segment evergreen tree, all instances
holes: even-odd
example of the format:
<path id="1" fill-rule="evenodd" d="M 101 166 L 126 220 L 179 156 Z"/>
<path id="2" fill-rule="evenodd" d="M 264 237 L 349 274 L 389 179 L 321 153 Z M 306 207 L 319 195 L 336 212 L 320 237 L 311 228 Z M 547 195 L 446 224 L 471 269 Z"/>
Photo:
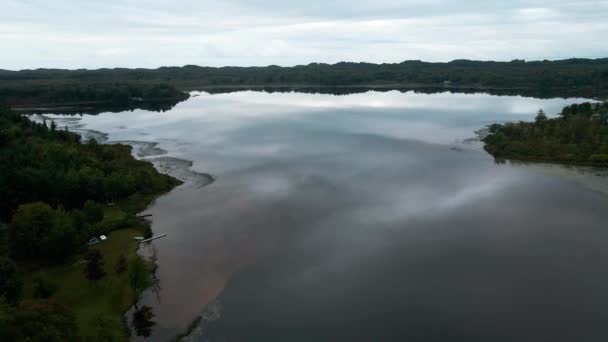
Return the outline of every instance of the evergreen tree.
<path id="1" fill-rule="evenodd" d="M 155 316 L 153 312 L 151 307 L 147 306 L 144 306 L 139 309 L 136 309 L 134 313 L 133 312 L 132 324 L 137 336 L 149 337 L 151 334 L 151 329 L 156 323 L 152 320 Z"/>
<path id="2" fill-rule="evenodd" d="M 535 122 L 540 124 L 546 122 L 548 119 L 545 113 L 542 109 L 540 109 L 537 114 L 535 118 Z"/>
<path id="3" fill-rule="evenodd" d="M 22 281 L 18 274 L 17 267 L 13 261 L 5 257 L 0 257 L 0 299 L 3 298 L 9 304 L 14 305 L 18 302 L 21 297 L 22 289 Z"/>
<path id="4" fill-rule="evenodd" d="M 86 263 L 84 272 L 87 279 L 94 281 L 97 281 L 103 278 L 106 274 L 103 268 L 104 264 L 103 256 L 98 249 L 91 249 L 86 253 L 85 258 Z"/>

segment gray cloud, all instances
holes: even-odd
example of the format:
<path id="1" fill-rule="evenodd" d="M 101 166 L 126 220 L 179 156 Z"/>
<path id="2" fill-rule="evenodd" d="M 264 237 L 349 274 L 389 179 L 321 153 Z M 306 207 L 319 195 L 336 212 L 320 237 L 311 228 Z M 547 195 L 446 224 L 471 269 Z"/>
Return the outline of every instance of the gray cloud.
<path id="1" fill-rule="evenodd" d="M 608 34 L 608 1 L 531 0 L 495 1 L 402 0 L 398 1 L 381 0 L 369 1 L 346 0 L 328 1 L 229 0 L 219 1 L 150 1 L 120 0 L 94 1 L 58 0 L 52 1 L 30 0 L 3 0 L 0 16 L 0 38 L 3 48 L 0 57 L 0 68 L 14 69 L 44 67 L 87 68 L 122 66 L 127 67 L 155 67 L 163 65 L 296 65 L 315 61 L 331 63 L 341 61 L 397 62 L 408 59 L 446 61 L 458 58 L 507 60 L 516 58 L 535 59 L 552 59 L 574 57 L 608 57 L 608 46 L 602 41 Z"/>

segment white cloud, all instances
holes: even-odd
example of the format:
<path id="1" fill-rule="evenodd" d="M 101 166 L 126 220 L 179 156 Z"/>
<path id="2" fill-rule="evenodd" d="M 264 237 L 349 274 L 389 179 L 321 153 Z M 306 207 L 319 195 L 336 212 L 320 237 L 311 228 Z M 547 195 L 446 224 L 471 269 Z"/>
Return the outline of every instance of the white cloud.
<path id="1" fill-rule="evenodd" d="M 97 56 L 104 57 L 112 57 L 123 56 L 128 54 L 133 50 L 126 48 L 103 48 L 105 49 L 100 49 L 95 52 Z"/>
<path id="2" fill-rule="evenodd" d="M 572 1 L 560 0 L 468 1 L 426 0 L 326 1 L 316 0 L 284 2 L 276 0 L 180 1 L 170 2 L 155 0 L 145 2 L 132 0 L 82 1 L 71 0 L 41 1 L 3 0 L 0 16 L 0 38 L 3 48 L 0 57 L 0 68 L 12 69 L 46 67 L 80 68 L 111 67 L 155 67 L 163 65 L 292 65 L 313 62 L 363 61 L 376 62 L 398 62 L 408 59 L 422 59 L 432 61 L 446 61 L 459 58 L 508 60 L 517 58 L 534 59 L 552 59 L 574 57 L 608 57 L 608 45 L 602 43 L 608 33 L 608 1 Z"/>

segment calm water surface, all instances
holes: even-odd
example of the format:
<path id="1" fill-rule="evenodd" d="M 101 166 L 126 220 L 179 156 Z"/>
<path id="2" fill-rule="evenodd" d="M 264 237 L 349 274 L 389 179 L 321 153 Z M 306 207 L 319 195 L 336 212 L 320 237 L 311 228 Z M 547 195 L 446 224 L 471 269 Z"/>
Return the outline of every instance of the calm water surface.
<path id="1" fill-rule="evenodd" d="M 184 331 L 195 318 L 204 316 L 188 338 L 195 341 L 350 341 L 354 340 L 469 341 L 607 341 L 608 303 L 608 183 L 602 171 L 537 165 L 498 164 L 482 150 L 474 132 L 492 122 L 532 120 L 539 107 L 551 114 L 580 99 L 539 99 L 456 94 L 370 93 L 337 96 L 316 94 L 243 92 L 213 95 L 202 93 L 166 113 L 140 111 L 75 118 L 55 117 L 74 128 L 106 132 L 108 140 L 133 143 L 137 156 L 153 160 L 159 168 L 187 181 L 151 206 L 153 232 L 169 234 L 141 252 L 157 257 L 160 288 L 146 293 L 142 302 L 153 307 L 157 321 L 152 340 L 164 341 Z"/>

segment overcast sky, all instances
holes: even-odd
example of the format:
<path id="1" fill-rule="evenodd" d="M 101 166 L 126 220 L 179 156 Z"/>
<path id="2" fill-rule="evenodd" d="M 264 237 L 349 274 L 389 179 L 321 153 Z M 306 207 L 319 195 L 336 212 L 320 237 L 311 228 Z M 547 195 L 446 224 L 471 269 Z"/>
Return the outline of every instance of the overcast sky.
<path id="1" fill-rule="evenodd" d="M 410 59 L 445 61 L 462 58 L 487 60 L 536 59 L 557 59 L 575 57 L 608 57 L 608 1 L 562 0 L 364 0 L 217 0 L 147 0 L 0 0 L 0 69 L 19 69 L 45 67 L 74 68 L 179 66 L 189 64 L 217 66 L 232 65 L 244 66 L 277 64 L 286 66 L 316 62 L 334 63 L 340 61 L 397 62 Z"/>

